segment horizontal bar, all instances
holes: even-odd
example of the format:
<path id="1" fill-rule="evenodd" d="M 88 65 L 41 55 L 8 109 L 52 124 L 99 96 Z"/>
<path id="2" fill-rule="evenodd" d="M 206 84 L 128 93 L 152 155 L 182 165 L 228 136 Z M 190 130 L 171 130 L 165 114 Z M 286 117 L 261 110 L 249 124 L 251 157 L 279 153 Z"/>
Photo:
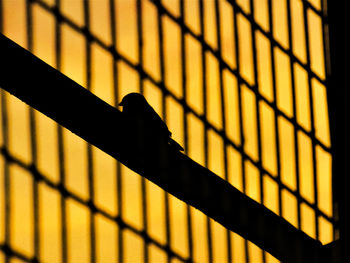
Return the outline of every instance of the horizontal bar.
<path id="1" fill-rule="evenodd" d="M 7 91 L 87 141 L 113 157 L 137 173 L 153 182 L 169 193 L 198 209 L 228 229 L 251 241 L 283 262 L 319 262 L 320 256 L 321 243 L 313 239 L 294 227 L 284 219 L 245 195 L 221 178 L 192 160 L 185 155 L 169 147 L 165 140 L 150 140 L 144 136 L 143 127 L 131 122 L 118 110 L 97 97 L 90 92 L 4 36 L 0 34 L 0 87 Z"/>

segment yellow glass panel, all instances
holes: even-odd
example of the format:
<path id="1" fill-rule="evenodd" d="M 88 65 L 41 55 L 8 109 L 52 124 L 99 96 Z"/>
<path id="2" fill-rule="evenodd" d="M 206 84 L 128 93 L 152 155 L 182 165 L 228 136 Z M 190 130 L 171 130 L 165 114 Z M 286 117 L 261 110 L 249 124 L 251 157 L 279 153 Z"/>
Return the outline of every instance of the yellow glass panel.
<path id="1" fill-rule="evenodd" d="M 316 137 L 323 143 L 327 146 L 329 147 L 330 145 L 329 118 L 328 120 L 328 109 L 327 98 L 326 87 L 324 86 L 316 80 L 312 78 L 312 85 L 313 105 L 314 115 L 315 129 Z"/>
<path id="2" fill-rule="evenodd" d="M 183 96 L 182 91 L 182 69 L 181 46 L 181 30 L 180 26 L 173 21 L 167 17 L 163 17 L 163 27 L 164 49 L 164 55 L 165 77 L 165 83 L 166 87 L 178 97 L 180 98 Z"/>
<path id="3" fill-rule="evenodd" d="M 226 133 L 227 137 L 239 146 L 241 140 L 240 135 L 240 129 L 239 108 L 238 89 L 236 77 L 227 70 L 223 70 L 223 74 L 224 97 L 225 109 Z"/>
<path id="4" fill-rule="evenodd" d="M 279 214 L 279 203 L 278 194 L 279 196 L 278 186 L 277 182 L 268 176 L 264 174 L 263 181 L 264 201 L 264 205 L 275 213 L 278 214 Z"/>
<path id="5" fill-rule="evenodd" d="M 231 250 L 233 262 L 246 262 L 245 247 L 245 240 L 240 236 L 232 232 L 231 233 L 231 245 L 232 249 Z"/>
<path id="6" fill-rule="evenodd" d="M 167 261 L 167 255 L 164 250 L 159 249 L 159 248 L 152 244 L 149 247 L 149 261 L 152 263 L 166 263 Z"/>
<path id="7" fill-rule="evenodd" d="M 196 117 L 192 114 L 188 114 L 188 134 L 189 146 L 188 153 L 189 157 L 200 164 L 204 165 L 204 147 L 203 143 L 204 139 L 204 124 Z"/>
<path id="8" fill-rule="evenodd" d="M 208 164 L 208 168 L 212 171 L 219 176 L 224 179 L 225 174 L 224 173 L 224 148 L 223 139 L 217 134 L 213 131 L 209 129 L 208 136 L 208 149 L 209 153 Z"/>
<path id="9" fill-rule="evenodd" d="M 260 191 L 260 178 L 259 171 L 253 164 L 248 161 L 245 162 L 246 172 L 246 194 L 251 198 L 258 202 L 261 202 Z"/>
<path id="10" fill-rule="evenodd" d="M 142 6 L 142 15 L 143 47 L 143 59 L 144 67 L 145 71 L 158 81 L 160 78 L 160 71 L 159 48 L 159 38 L 157 14 L 157 8 L 147 0 L 148 1 L 144 0 L 141 2 Z"/>
<path id="11" fill-rule="evenodd" d="M 321 17 L 320 17 L 310 9 L 307 10 L 308 21 L 309 31 L 308 29 L 309 35 L 310 54 L 311 64 L 311 69 L 314 71 L 323 79 L 325 78 L 325 66 L 324 55 L 323 44 L 324 46 L 323 37 L 323 27 Z"/>
<path id="12" fill-rule="evenodd" d="M 65 148 L 64 151 L 65 164 L 66 184 L 67 188 L 77 194 L 82 198 L 86 200 L 88 199 L 88 176 L 87 143 L 79 137 L 68 130 L 64 129 L 63 135 Z"/>
<path id="13" fill-rule="evenodd" d="M 71 20 L 75 23 L 80 26 L 83 26 L 84 24 L 84 17 L 83 0 L 78 0 L 74 1 L 68 0 L 62 0 L 60 3 L 61 12 Z"/>
<path id="14" fill-rule="evenodd" d="M 113 73 L 113 59 L 111 55 L 96 44 L 93 44 L 91 49 L 92 53 L 91 56 L 92 62 L 91 87 L 91 91 L 97 96 L 103 100 L 111 105 L 115 105 L 114 96 Z"/>
<path id="15" fill-rule="evenodd" d="M 310 110 L 310 98 L 309 91 L 308 76 L 307 71 L 298 64 L 294 63 L 295 85 L 296 111 L 296 115 L 298 123 L 303 126 L 306 130 L 310 131 L 311 129 Z"/>
<path id="16" fill-rule="evenodd" d="M 49 118 L 37 111 L 35 111 L 36 137 L 37 142 L 36 147 L 38 157 L 37 160 L 38 169 L 48 178 L 57 184 L 59 180 L 59 173 L 58 152 L 57 145 L 58 141 L 57 134 L 57 124 L 53 120 Z"/>
<path id="17" fill-rule="evenodd" d="M 137 22 L 137 14 L 136 9 L 137 11 L 136 1 L 130 1 L 116 0 L 115 8 L 116 6 L 115 14 L 116 20 L 117 42 L 117 49 L 121 54 L 129 59 L 134 63 L 138 63 L 138 45 Z"/>
<path id="18" fill-rule="evenodd" d="M 111 35 L 110 16 L 110 12 L 115 10 L 110 10 L 109 0 L 90 0 L 88 3 L 89 7 L 90 17 L 90 29 L 93 35 L 97 36 L 100 39 L 104 41 L 107 45 L 111 45 Z"/>
<path id="19" fill-rule="evenodd" d="M 163 109 L 162 104 L 162 93 L 160 89 L 149 81 L 145 79 L 144 84 L 144 95 L 146 99 L 148 102 L 157 113 L 158 115 L 162 117 L 163 116 L 162 113 Z"/>
<path id="20" fill-rule="evenodd" d="M 219 0 L 220 23 L 221 45 L 221 53 L 222 59 L 232 68 L 237 68 L 236 61 L 235 46 L 234 31 L 233 12 L 233 8 L 231 4 L 225 0 Z"/>
<path id="21" fill-rule="evenodd" d="M 228 180 L 232 185 L 238 189 L 238 190 L 243 191 L 243 187 L 242 168 L 242 157 L 240 153 L 231 146 L 228 146 L 227 150 L 228 166 Z"/>
<path id="22" fill-rule="evenodd" d="M 94 201 L 96 205 L 111 214 L 116 215 L 118 210 L 117 203 L 117 195 L 116 188 L 117 190 L 116 173 L 116 160 L 99 149 L 94 146 L 92 150 L 93 154 L 93 158 L 94 192 Z"/>
<path id="23" fill-rule="evenodd" d="M 26 8 L 25 10 L 26 1 L 24 0 L 15 1 L 11 0 L 2 0 L 2 7 L 3 11 L 1 15 L 3 16 L 2 21 L 4 21 L 3 25 L 3 29 L 2 33 L 15 42 L 23 47 L 27 46 L 26 32 L 25 27 L 26 29 Z M 16 12 L 12 11 L 16 9 Z"/>
<path id="24" fill-rule="evenodd" d="M 187 243 L 188 238 L 187 233 L 187 223 L 186 204 L 172 195 L 167 195 L 169 196 L 170 218 L 171 242 L 170 240 L 171 249 L 184 257 L 188 257 L 188 247 Z"/>
<path id="25" fill-rule="evenodd" d="M 28 164 L 31 160 L 30 143 L 30 134 L 29 111 L 29 106 L 21 101 L 15 97 L 6 93 L 8 119 L 9 146 L 9 152 L 15 157 Z"/>
<path id="26" fill-rule="evenodd" d="M 88 208 L 82 205 L 71 199 L 68 199 L 66 203 L 67 207 L 67 232 L 68 254 L 68 258 L 69 262 L 90 262 L 90 248 L 89 244 L 90 240 L 89 225 L 90 221 Z"/>
<path id="27" fill-rule="evenodd" d="M 62 240 L 61 239 L 61 231 L 62 223 L 60 219 L 61 218 L 60 201 L 60 194 L 58 191 L 54 190 L 43 184 L 39 184 L 39 196 L 40 218 L 40 259 L 46 262 L 61 262 L 62 258 L 61 249 Z"/>
<path id="28" fill-rule="evenodd" d="M 213 255 L 213 262 L 227 262 L 227 230 L 221 225 L 215 221 L 211 219 L 210 220 L 210 221 L 212 232 Z"/>
<path id="29" fill-rule="evenodd" d="M 181 105 L 173 99 L 171 97 L 167 97 L 166 104 L 167 119 L 167 124 L 169 129 L 172 133 L 172 138 L 176 141 L 181 145 L 184 145 L 183 140 L 184 136 L 183 123 L 183 109 Z"/>
<path id="30" fill-rule="evenodd" d="M 199 0 L 186 0 L 184 1 L 185 17 L 185 22 L 186 24 L 194 33 L 199 34 L 200 34 L 200 26 L 199 7 Z"/>
<path id="31" fill-rule="evenodd" d="M 143 252 L 142 254 L 144 243 L 141 237 L 132 232 L 128 230 L 124 230 L 126 231 L 123 231 L 124 251 L 124 257 L 123 261 L 126 263 L 143 262 L 144 262 L 143 257 Z"/>
<path id="32" fill-rule="evenodd" d="M 251 90 L 245 86 L 242 86 L 242 109 L 243 113 L 244 141 L 244 150 L 253 160 L 258 161 L 258 146 L 257 129 L 256 106 L 256 97 L 252 90 Z"/>
<path id="33" fill-rule="evenodd" d="M 261 131 L 262 163 L 265 169 L 269 171 L 273 175 L 277 176 L 277 160 L 276 145 L 275 118 L 273 109 L 264 102 L 261 101 L 259 104 L 260 108 L 260 125 Z"/>
<path id="34" fill-rule="evenodd" d="M 207 244 L 207 219 L 202 212 L 194 208 L 191 208 L 192 220 L 193 241 L 193 245 L 194 261 L 197 262 L 207 262 L 207 255 L 208 251 Z"/>
<path id="35" fill-rule="evenodd" d="M 251 29 L 251 25 L 247 19 L 241 14 L 237 14 L 237 23 L 239 52 L 240 60 L 239 62 L 240 72 L 247 82 L 251 85 L 255 85 L 254 74 L 254 69 L 253 71 L 254 66 L 253 59 L 252 43 L 251 36 L 252 38 Z"/>
<path id="36" fill-rule="evenodd" d="M 250 242 L 248 244 L 248 249 L 249 257 L 252 261 L 257 263 L 261 262 L 261 263 L 263 262 L 262 255 L 262 250 L 254 244 Z"/>
<path id="37" fill-rule="evenodd" d="M 126 221 L 127 223 L 140 230 L 143 228 L 142 213 L 141 185 L 141 177 L 137 174 L 125 166 L 122 166 L 121 172 L 122 178 L 122 198 L 123 204 L 122 210 L 123 214 L 122 215 L 122 219 Z"/>
<path id="38" fill-rule="evenodd" d="M 156 185 L 151 182 L 147 180 L 146 183 L 146 190 L 147 194 L 146 199 L 148 211 L 148 232 L 150 236 L 162 244 L 166 244 L 166 235 L 165 212 L 165 198 L 164 191 Z"/>
<path id="39" fill-rule="evenodd" d="M 34 222 L 33 199 L 33 190 L 32 186 L 33 180 L 32 176 L 26 171 L 14 165 L 10 167 L 10 204 L 11 208 L 10 213 L 10 246 L 15 250 L 29 257 L 33 256 L 34 252 L 33 241 L 34 243 Z"/>
<path id="40" fill-rule="evenodd" d="M 304 203 L 302 203 L 301 206 L 301 229 L 310 236 L 314 238 L 316 233 L 315 230 L 316 226 L 315 225 L 315 211 L 310 207 Z"/>
<path id="41" fill-rule="evenodd" d="M 288 115 L 289 117 L 293 117 L 293 111 L 292 96 L 293 98 L 291 83 L 290 60 L 287 54 L 283 53 L 279 48 L 274 48 L 275 60 L 276 79 L 277 95 L 277 104 L 278 108 Z"/>
<path id="42" fill-rule="evenodd" d="M 332 158 L 330 153 L 324 151 L 320 146 L 316 146 L 317 174 L 317 183 L 318 201 L 318 205 L 321 210 L 329 216 L 332 216 L 333 213 L 332 208 Z"/>
<path id="43" fill-rule="evenodd" d="M 333 225 L 323 217 L 319 217 L 319 238 L 322 243 L 323 244 L 327 244 L 333 241 Z"/>
<path id="44" fill-rule="evenodd" d="M 265 254 L 266 256 L 266 262 L 269 263 L 277 263 L 281 262 L 270 254 L 266 252 Z"/>
<path id="45" fill-rule="evenodd" d="M 258 24 L 266 31 L 270 30 L 269 29 L 269 23 L 268 4 L 268 0 L 254 0 L 254 17 Z"/>
<path id="46" fill-rule="evenodd" d="M 312 147 L 312 143 L 311 139 L 302 132 L 298 132 L 299 164 L 299 171 L 300 191 L 301 195 L 307 200 L 312 203 L 314 202 L 314 181 L 313 164 Z"/>
<path id="47" fill-rule="evenodd" d="M 128 94 L 132 92 L 139 92 L 139 75 L 136 70 L 133 69 L 123 62 L 118 62 L 117 64 L 118 76 L 118 80 L 119 96 L 120 102 L 123 97 Z"/>
<path id="48" fill-rule="evenodd" d="M 117 262 L 119 252 L 118 251 L 118 234 L 119 230 L 118 225 L 114 222 L 109 220 L 98 214 L 95 216 L 96 230 L 96 254 L 97 262 Z"/>
<path id="49" fill-rule="evenodd" d="M 257 60 L 258 64 L 257 66 L 258 74 L 258 78 L 259 92 L 266 98 L 270 101 L 274 101 L 274 95 L 272 79 L 272 74 L 271 53 L 271 49 L 269 40 L 261 33 L 258 31 L 256 34 L 257 56 Z"/>
<path id="50" fill-rule="evenodd" d="M 278 118 L 279 134 L 280 153 L 281 171 L 281 181 L 293 190 L 297 189 L 296 188 L 296 175 L 295 160 L 294 137 L 294 129 L 291 123 L 281 117 Z"/>
<path id="51" fill-rule="evenodd" d="M 187 80 L 186 84 L 187 96 L 187 101 L 190 107 L 191 107 L 199 113 L 203 113 L 203 99 L 202 88 L 203 84 L 202 71 L 202 58 L 201 51 L 202 53 L 200 42 L 199 42 L 189 35 L 186 35 L 185 38 L 186 63 L 186 76 Z"/>
<path id="52" fill-rule="evenodd" d="M 219 73 L 220 75 L 219 68 L 219 62 L 211 53 L 207 52 L 205 53 L 206 59 L 206 63 L 207 95 L 207 117 L 209 122 L 213 124 L 216 128 L 221 129 L 222 127 L 222 121 L 221 98 L 220 82 Z"/>
<path id="53" fill-rule="evenodd" d="M 55 20 L 54 16 L 50 13 L 41 8 L 37 5 L 33 5 L 33 53 L 40 58 L 53 67 L 55 64 L 55 48 L 54 44 L 55 38 L 55 23 L 54 25 Z"/>
<path id="54" fill-rule="evenodd" d="M 298 227 L 297 208 L 297 200 L 295 196 L 286 190 L 283 189 L 282 192 L 282 216 L 293 225 L 295 226 L 293 227 Z"/>
<path id="55" fill-rule="evenodd" d="M 215 6 L 215 2 L 213 1 L 203 1 L 204 15 L 203 13 L 204 25 L 204 39 L 208 45 L 209 44 L 213 49 L 218 49 L 217 42 L 216 21 Z"/>
<path id="56" fill-rule="evenodd" d="M 304 63 L 306 63 L 306 45 L 305 36 L 304 21 L 303 6 L 303 2 L 298 0 L 291 0 L 291 18 L 292 36 L 293 52 L 297 57 L 299 59 Z"/>
<path id="57" fill-rule="evenodd" d="M 273 36 L 283 47 L 288 48 L 289 44 L 288 37 L 288 28 L 287 17 L 288 19 L 287 11 L 288 7 L 287 6 L 287 1 L 273 0 L 272 3 L 272 19 L 274 28 L 273 35 Z"/>
<path id="58" fill-rule="evenodd" d="M 66 75 L 73 80 L 79 84 L 85 87 L 86 75 L 86 64 L 85 66 L 86 61 L 85 52 L 85 42 L 84 35 L 73 30 L 72 28 L 65 24 L 63 24 L 61 28 L 62 45 L 62 54 L 61 52 L 62 60 L 62 67 L 61 69 L 62 73 Z"/>

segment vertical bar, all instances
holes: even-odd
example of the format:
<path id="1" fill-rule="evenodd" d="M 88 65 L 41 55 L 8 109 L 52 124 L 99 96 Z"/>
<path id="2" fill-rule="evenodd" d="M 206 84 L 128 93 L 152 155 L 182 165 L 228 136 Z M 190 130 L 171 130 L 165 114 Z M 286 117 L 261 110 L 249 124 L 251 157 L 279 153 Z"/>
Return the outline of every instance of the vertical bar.
<path id="1" fill-rule="evenodd" d="M 161 5 L 159 1 L 154 2 L 157 6 L 158 33 L 160 66 L 160 88 L 162 91 L 162 107 L 163 119 L 166 123 L 166 99 L 167 91 L 165 87 L 165 76 L 164 53 L 164 48 L 163 31 L 162 14 L 163 16 Z M 166 231 L 166 235 L 167 259 L 169 263 L 171 262 L 172 256 L 170 252 L 171 244 L 170 218 L 169 195 L 166 191 L 164 191 L 165 207 L 165 213 Z"/>
<path id="2" fill-rule="evenodd" d="M 255 95 L 256 116 L 257 128 L 257 136 L 258 150 L 257 148 L 258 154 L 258 160 L 259 176 L 260 182 L 259 180 L 260 188 L 260 202 L 263 206 L 264 202 L 264 193 L 263 182 L 262 161 L 262 154 L 261 131 L 261 126 L 259 100 L 259 92 L 257 82 L 258 84 L 258 78 L 257 57 L 256 36 L 255 31 L 256 33 L 256 27 L 254 23 L 251 23 L 251 35 L 252 47 L 254 70 L 254 82 L 255 86 L 253 88 Z M 254 1 L 250 0 L 251 15 L 254 19 L 255 8 L 254 7 Z M 262 250 L 262 261 L 265 263 L 266 261 L 266 252 Z"/>
<path id="3" fill-rule="evenodd" d="M 142 19 L 142 5 L 141 0 L 137 0 L 137 23 L 138 45 L 138 52 L 139 70 L 143 69 L 143 42 Z M 147 218 L 148 216 L 147 201 L 146 199 L 147 195 L 146 180 L 142 175 L 141 180 L 141 193 L 142 211 L 143 231 L 145 235 L 145 237 L 148 233 L 148 220 Z M 144 238 L 144 252 L 143 250 L 144 256 L 144 262 L 149 262 L 149 243 L 147 238 Z M 140 78 L 139 87 L 140 93 L 143 94 L 144 90 L 144 74 L 142 74 L 142 71 L 139 71 Z"/>
<path id="4" fill-rule="evenodd" d="M 36 138 L 35 115 L 34 109 L 28 106 L 30 129 L 30 136 L 31 158 L 31 172 L 33 177 L 32 186 L 33 205 L 34 225 L 33 224 L 34 230 L 34 259 L 39 261 L 40 253 L 40 221 L 39 215 L 40 211 L 39 204 L 38 179 L 34 174 L 37 168 L 37 151 L 36 146 L 37 142 Z M 28 0 L 26 2 L 26 27 L 27 43 L 27 47 L 30 52 L 33 52 L 33 22 L 32 1 Z"/>
<path id="5" fill-rule="evenodd" d="M 314 183 L 314 190 L 315 214 L 315 236 L 318 241 L 319 237 L 319 229 L 318 218 L 319 214 L 318 203 L 317 180 L 316 158 L 315 129 L 315 122 L 313 110 L 314 109 L 313 104 L 312 80 L 310 76 L 311 74 L 311 63 L 310 52 L 309 39 L 308 16 L 307 14 L 308 8 L 304 1 L 303 4 L 303 12 L 304 30 L 305 34 L 306 52 L 307 61 L 306 64 L 308 75 L 309 97 L 310 112 L 311 128 L 312 150 L 313 165 Z"/>
<path id="6" fill-rule="evenodd" d="M 89 199 L 88 203 L 90 220 L 89 224 L 90 230 L 90 263 L 96 262 L 96 232 L 95 223 L 94 216 L 95 218 L 94 199 L 94 185 L 93 162 L 93 155 L 92 148 L 91 144 L 87 143 L 86 145 L 87 149 L 88 181 L 88 185 Z M 85 67 L 86 75 L 85 84 L 87 89 L 91 91 L 91 83 L 92 71 L 91 67 L 92 65 L 91 46 L 90 23 L 90 17 L 89 2 L 86 0 L 84 0 L 83 4 L 84 16 L 84 29 L 83 31 L 85 39 L 85 49 L 86 63 Z"/>
<path id="7" fill-rule="evenodd" d="M 116 55 L 117 39 L 117 32 L 115 12 L 116 5 L 114 0 L 109 0 L 110 12 L 111 37 L 112 43 L 110 47 L 113 55 L 113 61 L 112 65 L 113 75 L 114 100 L 115 107 L 119 104 L 118 80 L 117 68 L 118 58 Z M 118 216 L 121 220 L 122 216 L 122 202 L 122 173 L 121 164 L 118 160 L 116 163 L 117 193 L 117 200 Z M 123 262 L 123 249 L 124 251 L 123 244 L 123 224 L 119 224 L 118 239 L 118 262 Z"/>
<path id="8" fill-rule="evenodd" d="M 228 164 L 227 147 L 228 143 L 227 142 L 226 125 L 225 104 L 224 96 L 223 73 L 224 66 L 223 64 L 222 55 L 221 26 L 220 15 L 219 4 L 219 0 L 215 0 L 216 25 L 217 37 L 218 48 L 218 52 L 220 56 L 219 63 L 219 79 L 220 91 L 221 99 L 220 97 L 221 102 L 222 122 L 222 127 L 224 139 L 223 147 L 224 155 L 224 177 L 228 182 Z M 231 246 L 230 231 L 226 230 L 227 253 L 227 260 L 228 262 L 232 262 Z"/>
<path id="9" fill-rule="evenodd" d="M 188 122 L 187 118 L 188 110 L 186 106 L 187 104 L 187 77 L 186 56 L 185 33 L 185 9 L 184 0 L 180 0 L 180 17 L 181 25 L 180 23 L 181 29 L 181 52 L 182 74 L 182 81 L 181 86 L 182 84 L 183 104 L 183 120 L 184 146 L 185 154 L 188 154 L 189 149 L 188 136 Z M 191 210 L 190 206 L 186 204 L 187 226 L 188 245 L 189 257 L 189 262 L 193 261 L 193 240 L 192 219 Z"/>
<path id="10" fill-rule="evenodd" d="M 238 94 L 239 112 L 240 138 L 241 144 L 239 148 L 239 152 L 240 152 L 242 157 L 241 159 L 242 181 L 242 187 L 243 193 L 246 193 L 246 178 L 245 164 L 244 143 L 245 142 L 244 137 L 243 117 L 242 102 L 242 92 L 241 88 L 242 82 L 240 75 L 240 62 L 239 47 L 238 26 L 237 21 L 238 21 L 237 17 L 238 11 L 234 9 L 233 13 L 234 27 L 234 31 L 236 43 L 235 44 L 236 62 L 237 80 Z M 249 241 L 245 240 L 245 259 L 246 263 L 250 262 L 248 247 L 248 242 Z"/>
<path id="11" fill-rule="evenodd" d="M 57 137 L 58 159 L 59 166 L 60 188 L 60 199 L 61 221 L 61 237 L 62 247 L 61 245 L 62 253 L 62 262 L 67 262 L 68 260 L 67 232 L 67 217 L 66 200 L 66 195 L 64 191 L 66 178 L 65 171 L 64 143 L 63 136 L 63 127 L 57 124 Z M 56 18 L 55 21 L 55 36 L 56 40 L 55 45 L 55 57 L 56 59 L 55 64 L 57 70 L 61 71 L 62 67 L 61 34 L 61 27 L 62 19 L 60 13 L 61 0 L 55 0 L 55 8 L 54 10 Z"/>
<path id="12" fill-rule="evenodd" d="M 301 206 L 300 185 L 300 180 L 299 157 L 299 151 L 298 136 L 298 132 L 296 128 L 297 124 L 296 114 L 297 104 L 296 97 L 295 82 L 294 67 L 294 63 L 292 58 L 290 58 L 291 85 L 292 89 L 293 118 L 294 124 L 293 122 L 294 130 L 294 137 L 295 159 L 296 182 L 297 212 L 297 218 L 298 228 L 301 229 Z M 293 53 L 292 25 L 291 8 L 291 1 L 287 0 L 287 10 L 288 30 L 288 34 L 289 48 Z"/>
<path id="13" fill-rule="evenodd" d="M 200 30 L 202 49 L 201 48 L 202 54 L 201 52 L 202 58 L 202 79 L 203 87 L 202 85 L 203 103 L 203 117 L 205 121 L 204 124 L 204 142 L 203 140 L 204 148 L 204 163 L 205 167 L 208 167 L 208 157 L 209 159 L 208 150 L 208 131 L 209 127 L 207 120 L 207 89 L 206 68 L 206 64 L 205 43 L 204 36 L 205 32 L 204 19 L 204 7 L 203 0 L 200 0 Z M 210 219 L 206 217 L 207 223 L 207 234 L 208 256 L 208 262 L 211 263 L 213 262 L 213 251 L 211 231 Z"/>

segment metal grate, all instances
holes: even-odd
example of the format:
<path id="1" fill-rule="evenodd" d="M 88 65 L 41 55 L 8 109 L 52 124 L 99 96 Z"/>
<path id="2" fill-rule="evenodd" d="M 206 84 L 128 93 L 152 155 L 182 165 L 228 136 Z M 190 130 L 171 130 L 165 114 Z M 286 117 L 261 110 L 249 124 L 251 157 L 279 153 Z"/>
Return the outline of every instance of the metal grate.
<path id="1" fill-rule="evenodd" d="M 326 46 L 327 37 L 325 29 L 327 25 L 326 1 L 287 0 L 282 2 L 286 5 L 284 39 L 276 29 L 276 1 L 197 1 L 199 26 L 196 30 L 186 22 L 187 1 L 178 1 L 176 14 L 164 0 L 136 1 L 137 59 L 131 58 L 119 50 L 117 18 L 115 12 L 120 2 L 108 1 L 110 36 L 109 44 L 91 30 L 92 21 L 89 1 L 82 1 L 83 25 L 62 12 L 62 1 L 56 0 L 52 3 L 41 0 L 28 0 L 25 5 L 26 29 L 26 46 L 29 51 L 34 51 L 33 26 L 33 6 L 39 8 L 54 16 L 55 50 L 54 65 L 57 70 L 62 71 L 62 27 L 65 26 L 84 37 L 84 85 L 88 90 L 92 90 L 93 67 L 92 46 L 96 45 L 113 57 L 112 71 L 114 106 L 121 100 L 119 62 L 123 63 L 138 73 L 138 91 L 144 94 L 146 82 L 161 90 L 161 107 L 162 117 L 166 122 L 170 118 L 167 107 L 172 101 L 181 107 L 183 145 L 188 155 L 192 152 L 189 133 L 191 118 L 198 120 L 203 127 L 203 165 L 212 168 L 211 151 L 213 147 L 212 135 L 218 138 L 223 165 L 220 176 L 234 184 L 230 175 L 230 150 L 240 154 L 240 163 L 236 170 L 240 171 L 241 191 L 263 204 L 267 203 L 266 198 L 265 179 L 277 185 L 277 208 L 275 212 L 289 219 L 287 198 L 296 202 L 296 221 L 292 224 L 303 230 L 303 207 L 313 214 L 311 223 L 314 227 L 314 238 L 320 240 L 320 218 L 333 228 L 335 220 L 331 214 L 320 207 L 320 171 L 321 153 L 331 159 L 331 147 L 329 141 L 318 133 L 318 104 L 321 97 L 314 91 L 317 84 L 322 91 L 326 89 L 329 71 L 326 67 L 328 61 L 319 64 L 314 56 L 320 56 L 327 61 Z M 130 231 L 142 238 L 143 246 L 142 259 L 147 263 L 150 259 L 150 246 L 155 246 L 166 253 L 166 260 L 196 261 L 193 210 L 186 205 L 187 253 L 176 252 L 172 243 L 170 195 L 164 192 L 164 215 L 166 234 L 165 245 L 149 235 L 149 208 L 146 200 L 148 195 L 145 178 L 141 177 L 142 231 L 124 220 L 124 207 L 128 203 L 123 197 L 123 169 L 120 163 L 116 164 L 117 188 L 117 217 L 95 205 L 93 147 L 86 144 L 88 187 L 88 197 L 84 198 L 67 189 L 65 146 L 63 128 L 57 125 L 57 144 L 59 171 L 59 183 L 55 182 L 38 170 L 36 115 L 33 109 L 29 109 L 30 139 L 30 162 L 26 163 L 13 155 L 9 149 L 9 133 L 7 95 L 1 90 L 2 145 L 5 213 L 4 218 L 4 239 L 0 248 L 5 254 L 7 262 L 12 256 L 27 261 L 40 261 L 40 225 L 39 184 L 44 184 L 60 193 L 61 251 L 62 262 L 67 262 L 69 258 L 67 219 L 67 199 L 72 199 L 89 209 L 89 257 L 91 262 L 96 262 L 96 214 L 100 215 L 118 224 L 118 259 L 121 263 L 125 258 L 125 229 Z M 11 168 L 14 164 L 26 170 L 32 175 L 33 217 L 33 255 L 29 256 L 11 248 Z M 145 35 L 142 23 L 145 15 L 143 9 L 146 2 L 156 9 L 159 68 L 159 76 L 150 73 L 145 65 L 144 39 Z M 181 71 L 178 92 L 170 87 L 167 72 L 167 62 L 166 23 L 175 25 L 179 30 L 179 59 Z M 202 110 L 197 110 L 189 94 L 189 66 L 187 62 L 191 56 L 186 42 L 188 38 L 200 45 L 199 65 L 202 85 L 200 90 Z M 238 124 L 238 137 L 233 139 L 229 134 L 231 128 L 227 113 L 231 104 L 227 102 L 225 80 L 226 75 L 232 77 L 237 92 Z M 301 172 L 304 163 L 302 152 L 305 141 L 310 144 L 311 153 L 312 193 L 305 197 Z M 298 74 L 305 72 L 308 111 L 309 127 L 299 119 Z M 300 5 L 300 16 L 305 44 L 303 57 L 296 52 L 292 25 L 296 15 L 291 5 Z M 226 261 L 234 262 L 235 254 L 243 253 L 246 262 L 253 262 L 249 241 L 244 242 L 244 251 L 233 251 L 233 238 L 231 232 L 225 231 Z M 271 75 L 270 93 L 262 88 L 261 51 L 261 38 L 266 42 L 270 68 L 267 72 Z M 290 79 L 288 86 L 291 101 L 286 104 L 281 96 L 280 77 L 281 58 L 287 60 L 286 66 Z M 213 221 L 206 217 L 206 259 L 210 262 L 216 261 L 214 253 Z M 228 24 L 232 25 L 233 38 L 232 47 L 234 54 L 233 58 L 225 58 L 225 44 L 222 30 Z M 211 75 L 217 76 L 219 112 L 216 116 L 212 111 Z M 314 51 L 314 36 L 311 32 L 314 21 L 321 21 L 321 54 Z M 275 134 L 272 146 L 263 141 L 266 124 L 264 110 L 271 113 L 271 130 Z M 286 130 L 290 131 L 290 139 L 294 162 L 292 167 L 285 167 L 285 143 Z M 264 160 L 264 152 L 269 147 L 274 148 L 276 170 L 272 172 Z M 268 21 L 264 26 L 258 19 L 258 3 L 266 3 Z M 213 8 L 215 40 L 211 39 L 207 19 L 209 8 Z M 252 196 L 249 187 L 252 170 L 257 174 L 257 194 Z M 222 6 L 231 8 L 232 20 L 222 21 Z M 245 49 L 249 49 L 252 68 L 248 70 L 245 66 Z M 292 185 L 284 175 L 285 168 L 295 171 Z M 257 253 L 263 263 L 268 261 L 267 253 Z M 253 116 L 253 131 L 249 130 L 249 116 Z M 4 21 L 0 21 L 1 31 L 4 32 Z M 0 14 L 4 11 L 0 0 Z M 252 143 L 250 136 L 256 137 Z M 216 66 L 212 72 L 213 61 Z"/>

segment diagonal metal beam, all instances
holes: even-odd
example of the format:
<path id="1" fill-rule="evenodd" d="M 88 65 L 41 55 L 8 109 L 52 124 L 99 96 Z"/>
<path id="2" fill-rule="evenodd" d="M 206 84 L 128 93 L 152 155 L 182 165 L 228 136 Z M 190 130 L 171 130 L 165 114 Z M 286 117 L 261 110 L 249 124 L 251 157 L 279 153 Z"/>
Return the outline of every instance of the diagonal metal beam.
<path id="1" fill-rule="evenodd" d="M 119 110 L 111 106 L 67 77 L 4 36 L 0 34 L 0 87 L 7 91 L 32 107 L 41 112 L 80 137 L 104 151 L 137 173 L 153 182 L 169 193 L 198 209 L 228 229 L 251 241 L 283 262 L 321 262 L 321 243 L 311 238 L 301 231 L 295 228 L 284 219 L 242 193 L 226 181 L 195 162 L 185 155 L 170 148 L 161 140 L 148 141 L 144 136 L 142 125 L 135 130 L 135 125 L 129 122 Z"/>

